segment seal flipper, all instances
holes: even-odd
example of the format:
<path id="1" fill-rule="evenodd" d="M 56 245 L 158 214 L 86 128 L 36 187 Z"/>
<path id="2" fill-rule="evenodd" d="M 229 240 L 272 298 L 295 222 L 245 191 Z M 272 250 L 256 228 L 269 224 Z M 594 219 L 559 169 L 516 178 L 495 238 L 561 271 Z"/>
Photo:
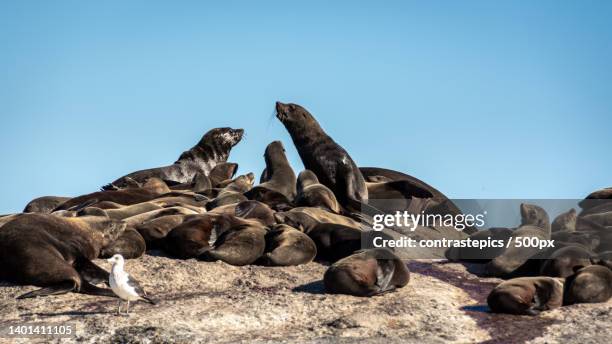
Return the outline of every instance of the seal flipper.
<path id="1" fill-rule="evenodd" d="M 35 290 L 21 295 L 16 298 L 21 299 L 31 298 L 54 295 L 59 295 L 68 293 L 75 290 L 75 283 L 72 281 L 65 281 L 65 282 Z"/>
<path id="2" fill-rule="evenodd" d="M 83 280 L 93 284 L 106 283 L 104 284 L 109 285 L 109 272 L 101 268 L 89 260 L 84 258 L 81 258 L 76 261 L 74 265 L 75 271 L 76 269 Z"/>
<path id="3" fill-rule="evenodd" d="M 385 292 L 394 289 L 394 286 L 390 286 L 390 282 L 393 276 L 395 266 L 394 262 L 389 260 L 383 259 L 377 259 L 378 266 L 376 272 L 377 276 L 376 285 L 379 289 L 380 292 Z"/>

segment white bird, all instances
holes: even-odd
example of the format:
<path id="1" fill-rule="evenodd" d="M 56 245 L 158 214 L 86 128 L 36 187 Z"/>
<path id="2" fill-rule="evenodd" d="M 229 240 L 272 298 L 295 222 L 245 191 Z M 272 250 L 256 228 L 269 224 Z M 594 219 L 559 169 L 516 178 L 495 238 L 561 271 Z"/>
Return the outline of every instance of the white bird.
<path id="1" fill-rule="evenodd" d="M 112 267 L 109 280 L 112 291 L 121 299 L 127 301 L 126 315 L 129 311 L 129 307 L 130 301 L 135 301 L 142 300 L 154 304 L 156 303 L 148 297 L 143 289 L 136 280 L 130 278 L 129 274 L 124 271 L 124 259 L 121 254 L 116 254 L 107 260 L 112 263 Z M 118 314 L 120 313 L 122 301 L 119 301 Z"/>

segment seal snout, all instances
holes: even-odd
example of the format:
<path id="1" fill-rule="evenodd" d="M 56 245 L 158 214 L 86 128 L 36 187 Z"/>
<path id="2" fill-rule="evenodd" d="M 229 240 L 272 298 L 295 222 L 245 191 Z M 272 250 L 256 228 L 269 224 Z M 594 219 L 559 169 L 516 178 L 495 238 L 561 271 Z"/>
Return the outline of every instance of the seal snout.
<path id="1" fill-rule="evenodd" d="M 276 110 L 276 117 L 282 122 L 287 119 L 288 113 L 287 104 L 277 101 L 275 106 Z"/>

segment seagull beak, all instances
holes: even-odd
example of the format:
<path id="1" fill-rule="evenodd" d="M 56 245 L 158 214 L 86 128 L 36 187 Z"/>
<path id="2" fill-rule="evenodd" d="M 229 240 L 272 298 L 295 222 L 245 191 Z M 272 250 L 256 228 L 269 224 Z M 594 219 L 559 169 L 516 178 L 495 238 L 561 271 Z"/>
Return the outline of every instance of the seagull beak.
<path id="1" fill-rule="evenodd" d="M 112 258 L 110 258 L 106 260 L 110 263 L 113 263 L 114 261 L 114 259 Z"/>

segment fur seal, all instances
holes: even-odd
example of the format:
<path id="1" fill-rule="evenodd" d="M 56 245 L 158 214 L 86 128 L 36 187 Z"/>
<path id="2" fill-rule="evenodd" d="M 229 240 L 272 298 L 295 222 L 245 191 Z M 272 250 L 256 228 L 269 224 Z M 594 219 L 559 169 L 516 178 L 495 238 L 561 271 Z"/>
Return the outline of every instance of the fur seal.
<path id="1" fill-rule="evenodd" d="M 274 211 L 264 203 L 252 200 L 248 200 L 236 204 L 234 211 L 234 215 L 241 218 L 246 219 L 251 219 L 255 220 L 259 222 L 265 226 L 270 226 L 276 223 L 274 216 Z"/>
<path id="2" fill-rule="evenodd" d="M 310 262 L 315 258 L 317 251 L 315 244 L 309 236 L 296 229 L 286 225 L 283 224 L 274 226 L 271 230 L 266 233 L 265 238 L 266 244 L 264 254 L 258 261 L 260 264 L 268 266 L 291 266 L 305 264 Z"/>
<path id="3" fill-rule="evenodd" d="M 200 259 L 207 261 L 213 261 L 220 260 L 231 265 L 240 266 L 252 264 L 263 255 L 266 245 L 265 236 L 267 232 L 265 227 L 256 221 L 243 220 L 229 215 L 215 217 L 215 220 L 218 226 L 226 226 L 230 228 L 226 230 L 218 229 L 219 234 L 216 239 L 213 248 L 204 252 L 200 255 Z M 225 221 L 227 224 L 218 224 L 221 221 Z"/>
<path id="4" fill-rule="evenodd" d="M 38 213 L 49 214 L 57 207 L 61 204 L 69 200 L 71 197 L 51 196 L 44 196 L 31 200 L 25 207 L 23 211 L 25 213 Z"/>
<path id="5" fill-rule="evenodd" d="M 324 283 L 326 292 L 337 294 L 345 294 L 357 296 L 372 296 L 405 286 L 409 281 L 409 271 L 405 264 L 396 256 L 390 251 L 386 249 L 366 249 L 358 252 L 348 257 L 341 259 L 329 267 L 324 275 Z"/>
<path id="6" fill-rule="evenodd" d="M 304 207 L 298 207 L 286 212 L 278 212 L 274 214 L 274 216 L 277 222 L 286 224 L 307 233 L 318 223 L 329 223 L 340 224 L 357 229 L 361 229 L 361 224 L 351 218 L 326 211 L 320 208 Z"/>
<path id="7" fill-rule="evenodd" d="M 563 302 L 563 284 L 560 279 L 549 277 L 521 277 L 502 282 L 491 291 L 487 298 L 487 302 L 492 312 L 497 313 L 505 313 L 521 315 L 538 315 L 540 312 L 561 307 Z"/>
<path id="8" fill-rule="evenodd" d="M 354 228 L 339 224 L 323 223 L 319 223 L 313 229 L 308 232 L 308 236 L 312 239 L 316 246 L 317 252 L 316 258 L 318 261 L 335 262 L 343 258 L 347 257 L 364 248 L 371 248 L 374 237 L 379 236 L 387 240 L 392 238 L 383 232 L 375 231 L 361 231 Z"/>
<path id="9" fill-rule="evenodd" d="M 576 273 L 566 279 L 565 295 L 564 296 L 564 304 L 569 305 L 579 303 L 594 303 L 605 302 L 612 297 L 612 270 L 606 266 L 596 265 L 592 265 L 576 270 Z"/>
<path id="10" fill-rule="evenodd" d="M 256 195 L 259 189 L 269 190 L 277 192 L 283 195 L 290 201 L 294 199 L 296 194 L 296 176 L 286 156 L 284 147 L 281 141 L 272 141 L 266 148 L 264 156 L 266 165 L 267 181 L 256 186 L 247 193 L 247 197 L 251 194 Z"/>
<path id="11" fill-rule="evenodd" d="M 577 267 L 582 267 L 590 265 L 592 260 L 595 256 L 595 254 L 579 244 L 569 244 L 569 245 L 556 250 L 552 254 L 549 259 L 544 260 L 541 266 L 540 275 L 544 276 L 565 278 L 573 274 Z"/>
<path id="12" fill-rule="evenodd" d="M 514 231 L 511 236 L 512 244 L 501 254 L 486 265 L 486 274 L 497 277 L 508 276 L 514 273 L 533 256 L 541 252 L 538 247 L 518 247 L 514 241 L 518 237 L 522 238 L 526 237 L 531 238 L 536 238 L 540 240 L 546 240 L 550 239 L 550 226 L 548 216 L 545 210 L 538 206 L 523 203 L 520 207 L 521 215 L 522 219 L 521 226 Z"/>
<path id="13" fill-rule="evenodd" d="M 200 215 L 187 220 L 173 228 L 167 235 L 164 240 L 164 247 L 166 252 L 178 258 L 183 259 L 195 258 L 202 254 L 206 250 L 210 249 L 209 241 L 211 236 L 211 232 L 213 228 L 213 220 L 211 216 L 207 215 Z"/>
<path id="14" fill-rule="evenodd" d="M 61 210 L 68 210 L 86 205 L 93 206 L 98 202 L 109 201 L 125 205 L 132 205 L 138 203 L 149 201 L 163 194 L 170 192 L 170 190 L 164 181 L 157 178 L 151 178 L 140 188 L 130 188 L 118 190 L 100 191 L 72 198 L 58 206 L 54 211 Z"/>
<path id="15" fill-rule="evenodd" d="M 219 163 L 210 171 L 209 177 L 211 184 L 213 188 L 218 188 L 220 183 L 226 180 L 231 180 L 237 172 L 239 165 L 235 163 L 223 162 L 224 163 Z"/>
<path id="16" fill-rule="evenodd" d="M 559 215 L 554 219 L 551 225 L 551 232 L 570 231 L 575 231 L 576 227 L 576 221 L 577 219 L 576 210 L 573 208 Z"/>
<path id="17" fill-rule="evenodd" d="M 277 117 L 283 124 L 288 131 L 300 156 L 305 168 L 315 173 L 321 183 L 327 186 L 333 191 L 341 205 L 350 210 L 360 212 L 368 200 L 368 192 L 365 181 L 361 172 L 347 151 L 326 134 L 314 117 L 304 108 L 296 104 L 284 104 L 280 102 L 276 102 Z"/>
<path id="18" fill-rule="evenodd" d="M 215 198 L 206 204 L 206 209 L 210 211 L 211 210 L 217 207 L 229 204 L 241 202 L 247 200 L 247 197 L 243 194 L 252 188 L 254 180 L 254 175 L 251 173 L 239 176 L 221 190 L 219 192 Z"/>
<path id="19" fill-rule="evenodd" d="M 176 162 L 172 165 L 142 170 L 130 173 L 114 181 L 110 184 L 103 187 L 104 190 L 127 187 L 126 180 L 128 178 L 141 183 L 150 178 L 154 177 L 166 181 L 177 183 L 191 183 L 198 172 L 206 176 L 216 164 L 226 161 L 232 148 L 240 141 L 244 133 L 244 129 L 234 129 L 225 127 L 223 128 L 216 128 L 207 132 L 196 145 L 189 150 L 182 153 Z"/>
<path id="20" fill-rule="evenodd" d="M 188 215 L 197 214 L 199 213 L 188 208 L 178 207 L 172 207 L 168 208 L 165 208 L 154 210 L 136 215 L 123 219 L 124 222 L 129 226 L 135 226 L 143 223 L 152 219 L 170 215 Z"/>
<path id="21" fill-rule="evenodd" d="M 170 186 L 170 190 L 187 190 L 195 192 L 205 192 L 212 189 L 212 183 L 208 177 L 202 173 L 197 173 L 194 178 L 191 182 L 183 183 Z"/>
<path id="22" fill-rule="evenodd" d="M 114 296 L 111 290 L 99 288 L 93 285 L 108 280 L 108 273 L 90 261 L 99 256 L 101 249 L 115 241 L 125 228 L 125 223 L 100 216 L 90 216 L 69 218 L 38 214 L 26 214 L 5 225 L 0 232 L 0 278 L 23 285 L 35 285 L 43 288 L 22 295 L 17 298 L 63 294 L 72 291 L 96 295 Z"/>
<path id="23" fill-rule="evenodd" d="M 297 182 L 297 195 L 295 199 L 295 205 L 298 207 L 318 207 L 340 215 L 341 210 L 340 206 L 333 192 L 329 188 L 324 185 L 319 183 L 317 176 L 311 170 L 304 170 L 298 175 Z"/>
<path id="24" fill-rule="evenodd" d="M 166 215 L 146 221 L 134 227 L 141 235 L 145 241 L 147 249 L 157 249 L 162 248 L 164 239 L 171 229 L 179 225 L 190 216 L 188 215 Z"/>
<path id="25" fill-rule="evenodd" d="M 141 257 L 147 249 L 145 240 L 139 232 L 133 228 L 127 227 L 124 232 L 120 234 L 118 238 L 107 246 L 101 249 L 99 258 L 109 258 L 118 253 L 127 259 L 133 259 Z"/>

